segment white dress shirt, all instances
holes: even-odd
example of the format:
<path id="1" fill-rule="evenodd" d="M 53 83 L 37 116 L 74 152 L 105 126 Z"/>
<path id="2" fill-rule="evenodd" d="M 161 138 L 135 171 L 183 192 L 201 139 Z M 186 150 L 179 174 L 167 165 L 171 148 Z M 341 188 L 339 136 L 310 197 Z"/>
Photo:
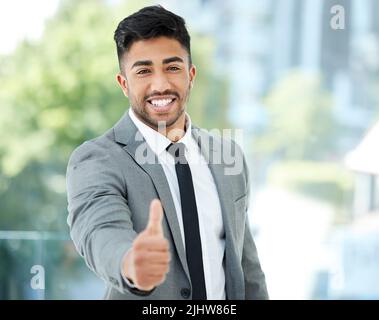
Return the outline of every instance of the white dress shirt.
<path id="1" fill-rule="evenodd" d="M 178 141 L 185 145 L 185 155 L 191 171 L 198 213 L 204 271 L 205 283 L 208 300 L 225 300 L 225 274 L 223 262 L 225 247 L 225 238 L 221 208 L 218 194 L 214 180 L 206 161 L 201 153 L 198 145 L 192 136 L 191 124 L 191 120 L 188 114 L 186 114 L 186 131 L 184 136 Z M 172 142 L 163 135 L 145 124 L 139 120 L 130 107 L 129 112 L 130 118 L 137 127 L 151 149 L 157 156 L 166 176 L 174 203 L 179 224 L 183 243 L 185 248 L 184 233 L 179 186 L 177 179 L 174 158 L 165 150 Z"/>

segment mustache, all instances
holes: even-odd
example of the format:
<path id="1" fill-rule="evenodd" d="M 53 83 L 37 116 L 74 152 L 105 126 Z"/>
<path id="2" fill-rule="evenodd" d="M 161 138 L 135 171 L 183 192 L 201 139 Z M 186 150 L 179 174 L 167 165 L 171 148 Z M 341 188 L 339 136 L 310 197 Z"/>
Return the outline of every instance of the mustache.
<path id="1" fill-rule="evenodd" d="M 164 90 L 166 91 L 162 92 L 155 91 L 150 94 L 145 96 L 144 99 L 145 101 L 152 98 L 152 97 L 156 97 L 168 95 L 172 95 L 180 99 L 180 95 L 175 91 L 169 90 Z"/>

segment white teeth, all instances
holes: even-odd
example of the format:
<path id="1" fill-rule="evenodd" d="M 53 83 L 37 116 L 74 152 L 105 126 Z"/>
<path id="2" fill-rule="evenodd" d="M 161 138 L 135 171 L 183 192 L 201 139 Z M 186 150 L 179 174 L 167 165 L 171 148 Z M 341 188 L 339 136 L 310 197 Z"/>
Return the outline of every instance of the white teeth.
<path id="1" fill-rule="evenodd" d="M 157 99 L 155 100 L 151 100 L 151 104 L 152 104 L 159 107 L 163 107 L 167 105 L 173 101 L 173 99 Z"/>

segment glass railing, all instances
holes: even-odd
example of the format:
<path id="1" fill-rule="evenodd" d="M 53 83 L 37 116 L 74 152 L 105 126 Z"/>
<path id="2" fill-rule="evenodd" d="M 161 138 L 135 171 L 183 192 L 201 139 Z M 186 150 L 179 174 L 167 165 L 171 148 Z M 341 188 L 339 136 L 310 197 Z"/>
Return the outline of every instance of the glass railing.
<path id="1" fill-rule="evenodd" d="M 0 300 L 19 299 L 23 300 L 86 299 L 101 299 L 105 291 L 104 283 L 95 276 L 87 267 L 84 261 L 78 254 L 72 242 L 67 234 L 47 232 L 23 231 L 0 231 Z"/>

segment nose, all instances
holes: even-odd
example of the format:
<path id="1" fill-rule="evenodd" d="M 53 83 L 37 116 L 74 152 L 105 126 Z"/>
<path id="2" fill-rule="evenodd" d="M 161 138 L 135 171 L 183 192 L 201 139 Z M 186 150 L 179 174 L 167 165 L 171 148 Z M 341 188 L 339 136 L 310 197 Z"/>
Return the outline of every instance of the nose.
<path id="1" fill-rule="evenodd" d="M 160 72 L 156 72 L 152 78 L 150 91 L 151 90 L 153 92 L 157 91 L 158 92 L 163 92 L 170 89 L 170 85 L 169 81 L 167 77 L 164 73 Z"/>

